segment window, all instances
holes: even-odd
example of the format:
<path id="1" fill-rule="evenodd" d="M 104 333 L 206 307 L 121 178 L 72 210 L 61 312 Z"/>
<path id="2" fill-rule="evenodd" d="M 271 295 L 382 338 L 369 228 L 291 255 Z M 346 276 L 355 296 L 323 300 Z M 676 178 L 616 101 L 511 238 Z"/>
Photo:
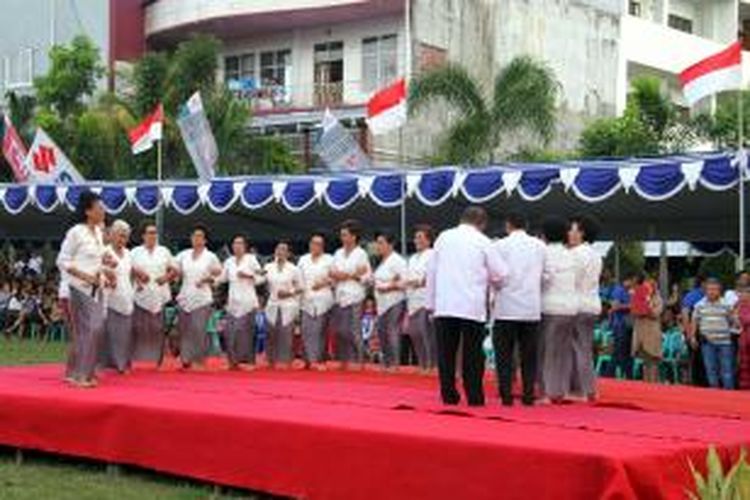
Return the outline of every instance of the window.
<path id="1" fill-rule="evenodd" d="M 390 83 L 398 77 L 398 57 L 397 36 L 393 34 L 377 37 L 372 37 L 363 39 L 362 44 L 362 83 L 364 91 L 373 91 Z"/>
<path id="2" fill-rule="evenodd" d="M 225 81 L 255 79 L 255 54 L 253 53 L 226 57 L 224 63 Z"/>
<path id="3" fill-rule="evenodd" d="M 642 7 L 640 1 L 633 0 L 629 0 L 629 7 L 628 11 L 630 15 L 640 17 L 642 12 L 641 9 Z"/>
<path id="4" fill-rule="evenodd" d="M 285 86 L 288 82 L 289 77 L 288 72 L 291 67 L 291 50 L 280 50 L 278 51 L 270 51 L 261 53 L 260 58 L 260 72 L 261 84 L 264 86 Z"/>
<path id="5" fill-rule="evenodd" d="M 339 41 L 314 44 L 314 99 L 316 107 L 333 106 L 341 104 L 343 99 L 344 62 L 343 53 L 344 43 Z"/>
<path id="6" fill-rule="evenodd" d="M 687 33 L 693 33 L 693 21 L 687 18 L 677 15 L 673 14 L 669 14 L 668 19 L 668 26 L 674 29 Z"/>

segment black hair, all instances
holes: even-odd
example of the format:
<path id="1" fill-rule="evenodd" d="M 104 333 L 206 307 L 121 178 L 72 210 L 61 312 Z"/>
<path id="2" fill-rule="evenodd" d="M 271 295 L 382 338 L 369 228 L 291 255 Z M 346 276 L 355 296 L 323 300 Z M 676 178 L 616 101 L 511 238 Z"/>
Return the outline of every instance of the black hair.
<path id="1" fill-rule="evenodd" d="M 523 230 L 527 229 L 528 222 L 526 216 L 520 213 L 516 212 L 511 212 L 506 215 L 505 220 L 506 224 L 508 224 L 514 229 L 518 229 Z"/>
<path id="2" fill-rule="evenodd" d="M 567 227 L 565 222 L 562 218 L 551 216 L 543 220 L 542 229 L 545 239 L 550 243 L 561 243 L 565 242 Z M 512 221 L 510 225 L 513 225 Z M 517 226 L 512 226 L 517 228 Z"/>
<path id="3" fill-rule="evenodd" d="M 712 276 L 707 278 L 706 278 L 703 284 L 707 286 L 712 285 L 717 285 L 721 287 L 722 287 L 722 283 L 721 282 L 718 278 Z"/>
<path id="4" fill-rule="evenodd" d="M 87 219 L 86 213 L 101 199 L 99 195 L 89 190 L 85 190 L 80 193 L 75 213 L 75 218 L 78 223 L 85 223 Z"/>
<path id="5" fill-rule="evenodd" d="M 346 230 L 355 237 L 358 242 L 359 242 L 362 232 L 362 228 L 361 224 L 358 220 L 352 219 L 348 219 L 341 224 L 340 229 L 342 230 Z"/>
<path id="6" fill-rule="evenodd" d="M 147 230 L 151 227 L 157 228 L 157 226 L 156 222 L 152 219 L 146 219 L 142 220 L 139 226 L 140 234 L 142 236 L 144 235 Z"/>
<path id="7" fill-rule="evenodd" d="M 380 231 L 377 235 L 378 238 L 382 237 L 389 245 L 394 246 L 396 242 L 396 238 L 395 237 L 392 233 L 385 231 L 381 232 Z"/>
<path id="8" fill-rule="evenodd" d="M 326 236 L 321 232 L 313 232 L 310 236 L 309 240 L 311 241 L 313 239 L 317 237 L 321 238 L 325 244 L 326 238 Z"/>
<path id="9" fill-rule="evenodd" d="M 414 228 L 414 234 L 420 233 L 424 234 L 427 239 L 431 242 L 435 241 L 434 240 L 434 232 L 432 226 L 428 224 L 417 224 Z"/>
<path id="10" fill-rule="evenodd" d="M 193 226 L 193 227 L 191 231 L 191 235 L 194 234 L 199 231 L 203 233 L 204 237 L 208 240 L 208 231 L 205 225 L 201 224 L 202 223 L 198 223 Z"/>
<path id="11" fill-rule="evenodd" d="M 588 243 L 592 243 L 596 241 L 600 231 L 598 222 L 593 217 L 583 214 L 578 214 L 570 218 L 568 222 L 570 228 L 573 224 L 577 225 L 579 229 L 583 234 L 583 240 Z"/>
<path id="12" fill-rule="evenodd" d="M 483 207 L 475 206 L 468 206 L 463 212 L 460 219 L 462 223 L 470 224 L 479 227 L 486 225 L 488 217 L 486 212 Z"/>
<path id="13" fill-rule="evenodd" d="M 241 239 L 246 249 L 249 247 L 249 243 L 247 237 L 244 235 L 239 233 L 232 236 L 231 243 L 233 244 L 237 239 Z"/>

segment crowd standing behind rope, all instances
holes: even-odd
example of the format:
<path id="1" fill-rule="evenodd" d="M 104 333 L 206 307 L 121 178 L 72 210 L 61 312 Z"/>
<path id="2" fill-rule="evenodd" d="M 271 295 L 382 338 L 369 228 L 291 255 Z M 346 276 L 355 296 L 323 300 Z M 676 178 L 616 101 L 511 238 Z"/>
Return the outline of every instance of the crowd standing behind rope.
<path id="1" fill-rule="evenodd" d="M 484 405 L 483 381 L 487 352 L 496 371 L 501 404 L 512 405 L 512 375 L 520 368 L 522 404 L 595 400 L 597 371 L 629 378 L 639 368 L 645 381 L 659 381 L 673 330 L 678 331 L 693 362 L 692 379 L 699 380 L 703 370 L 707 385 L 726 388 L 750 388 L 750 277 L 739 273 L 736 288 L 722 295 L 721 284 L 709 278 L 681 299 L 679 292 L 664 303 L 654 281 L 645 276 L 626 277 L 620 285 L 601 281 L 602 261 L 590 245 L 596 238 L 597 225 L 587 217 L 545 219 L 540 235 L 529 235 L 525 218 L 517 213 L 506 215 L 506 237 L 493 241 L 484 235 L 488 217 L 480 207 L 469 207 L 456 227 L 442 232 L 436 241 L 429 225 L 416 225 L 413 233 L 415 253 L 407 258 L 395 250 L 396 239 L 389 233 L 377 234 L 374 244 L 379 263 L 374 269 L 360 241 L 362 228 L 355 220 L 343 223 L 339 232 L 341 247 L 332 255 L 325 253 L 325 235 L 311 234 L 308 253 L 294 262 L 288 242 L 278 242 L 272 261 L 262 266 L 246 238 L 239 234 L 230 240 L 231 255 L 223 263 L 207 248 L 208 231 L 198 224 L 190 234 L 191 247 L 174 256 L 159 242 L 156 224 L 145 220 L 132 238 L 129 224 L 119 219 L 105 229 L 103 206 L 95 193 L 82 193 L 77 212 L 78 223 L 67 232 L 56 261 L 60 272 L 59 301 L 51 301 L 52 283 L 38 290 L 3 282 L 0 288 L 0 309 L 6 334 L 19 333 L 39 319 L 53 331 L 68 331 L 70 339 L 65 381 L 77 387 L 97 386 L 97 367 L 127 373 L 137 361 L 162 366 L 166 357 L 176 356 L 183 370 L 202 369 L 208 353 L 225 352 L 229 369 L 253 370 L 260 350 L 266 354 L 260 359 L 270 368 L 360 369 L 365 362 L 378 361 L 385 371 L 395 371 L 404 362 L 417 364 L 424 374 L 438 372 L 443 403 L 456 405 L 462 398 L 455 386 L 458 362 L 467 403 Z M 612 349 L 603 354 L 597 341 L 602 325 L 611 326 Z M 36 254 L 12 273 L 41 272 L 42 260 Z M 141 245 L 128 250 L 130 239 L 140 240 Z M 217 289 L 228 290 L 217 305 Z"/>

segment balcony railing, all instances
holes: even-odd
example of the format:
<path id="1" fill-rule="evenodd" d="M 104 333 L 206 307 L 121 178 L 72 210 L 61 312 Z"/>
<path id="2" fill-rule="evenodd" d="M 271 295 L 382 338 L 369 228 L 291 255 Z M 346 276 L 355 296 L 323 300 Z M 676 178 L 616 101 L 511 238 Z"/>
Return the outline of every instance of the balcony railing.
<path id="1" fill-rule="evenodd" d="M 344 85 L 342 81 L 334 83 L 314 84 L 314 103 L 315 107 L 329 107 L 338 106 L 342 104 L 344 100 Z"/>

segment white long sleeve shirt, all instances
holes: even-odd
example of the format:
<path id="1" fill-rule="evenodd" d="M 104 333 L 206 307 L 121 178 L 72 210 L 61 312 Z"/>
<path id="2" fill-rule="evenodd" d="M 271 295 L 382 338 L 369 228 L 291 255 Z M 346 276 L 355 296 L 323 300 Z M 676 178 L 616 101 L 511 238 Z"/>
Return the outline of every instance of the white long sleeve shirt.
<path id="1" fill-rule="evenodd" d="M 298 268 L 290 262 L 286 262 L 281 266 L 275 261 L 270 263 L 266 264 L 265 268 L 269 294 L 268 302 L 266 308 L 267 316 L 270 322 L 274 323 L 280 313 L 282 326 L 288 325 L 296 319 L 299 313 L 300 301 L 298 295 L 283 298 L 279 296 L 279 291 L 292 292 L 299 291 L 302 287 L 302 279 Z"/>
<path id="2" fill-rule="evenodd" d="M 544 314 L 553 315 L 570 316 L 578 313 L 578 303 L 576 291 L 576 264 L 572 251 L 559 243 L 547 245 L 545 254 L 544 273 L 544 280 L 542 300 Z"/>
<path id="3" fill-rule="evenodd" d="M 259 307 L 259 303 L 256 290 L 256 285 L 260 280 L 261 273 L 262 269 L 255 255 L 245 253 L 239 261 L 235 256 L 231 256 L 224 262 L 222 280 L 228 282 L 228 292 L 226 308 L 227 313 L 236 318 L 239 318 L 254 311 Z M 240 276 L 240 273 L 254 277 L 252 278 Z"/>
<path id="4" fill-rule="evenodd" d="M 588 243 L 584 243 L 572 249 L 576 265 L 576 290 L 578 302 L 578 313 L 598 315 L 601 313 L 601 299 L 599 293 L 599 286 L 602 269 L 602 259 Z"/>
<path id="5" fill-rule="evenodd" d="M 406 294 L 404 290 L 400 289 L 389 291 L 378 291 L 379 286 L 388 286 L 395 282 L 398 286 L 406 279 L 407 269 L 407 264 L 404 258 L 396 252 L 392 252 L 387 258 L 382 261 L 373 274 L 375 289 L 375 296 L 378 313 L 382 315 L 398 303 L 403 302 L 406 298 Z"/>
<path id="6" fill-rule="evenodd" d="M 130 254 L 132 266 L 149 277 L 148 283 L 142 284 L 136 284 L 134 298 L 135 304 L 141 308 L 154 314 L 160 313 L 165 305 L 170 301 L 172 296 L 169 283 L 158 284 L 157 280 L 165 276 L 170 267 L 176 267 L 172 254 L 166 247 L 157 245 L 151 250 L 144 246 L 139 246 L 133 249 Z"/>
<path id="7" fill-rule="evenodd" d="M 545 246 L 543 242 L 521 230 L 511 232 L 508 236 L 493 243 L 491 251 L 506 263 L 509 270 L 508 275 L 496 291 L 493 315 L 494 319 L 510 321 L 539 321 L 541 317 L 542 275 L 545 257 Z"/>
<path id="8" fill-rule="evenodd" d="M 120 314 L 127 316 L 132 314 L 134 306 L 134 289 L 131 276 L 132 268 L 131 254 L 127 249 L 123 249 L 123 253 L 120 257 L 112 247 L 107 249 L 107 254 L 116 262 L 116 266 L 113 270 L 116 277 L 116 286 L 112 289 L 106 289 L 106 298 L 108 308 Z"/>
<path id="9" fill-rule="evenodd" d="M 407 275 L 407 280 L 411 282 L 417 282 L 417 284 L 412 285 L 407 288 L 407 304 L 409 314 L 412 314 L 426 307 L 427 307 L 427 299 L 426 278 L 429 261 L 434 251 L 430 248 L 409 257 Z"/>
<path id="10" fill-rule="evenodd" d="M 338 282 L 335 287 L 335 299 L 337 304 L 341 307 L 347 307 L 364 301 L 366 294 L 366 284 L 372 273 L 370 263 L 366 252 L 360 247 L 356 247 L 347 253 L 344 248 L 338 249 L 335 253 L 332 268 L 337 271 L 352 274 L 356 273 L 359 268 L 363 267 L 367 270 L 359 279 L 355 279 Z"/>
<path id="11" fill-rule="evenodd" d="M 91 228 L 85 224 L 77 224 L 68 230 L 61 246 L 56 262 L 60 271 L 64 276 L 69 286 L 74 288 L 85 294 L 91 294 L 93 286 L 69 273 L 69 269 L 73 268 L 91 275 L 99 273 L 102 269 L 102 258 L 106 249 L 103 240 L 103 234 L 99 227 Z"/>
<path id="12" fill-rule="evenodd" d="M 462 224 L 454 228 L 444 231 L 435 242 L 433 255 L 428 264 L 427 281 L 428 308 L 433 311 L 435 317 L 453 317 L 483 322 L 487 320 L 487 301 L 490 282 L 501 283 L 509 274 L 508 266 L 497 253 L 490 251 L 491 241 L 475 227 L 467 224 Z"/>
<path id="13" fill-rule="evenodd" d="M 326 313 L 333 307 L 334 301 L 333 287 L 329 285 L 322 286 L 321 288 L 315 289 L 316 285 L 327 283 L 330 271 L 333 264 L 333 257 L 328 254 L 321 254 L 317 258 L 313 258 L 311 254 L 306 254 L 299 259 L 298 265 L 301 275 L 303 290 L 301 305 L 303 311 L 311 316 L 316 317 Z"/>
<path id="14" fill-rule="evenodd" d="M 216 255 L 212 252 L 204 248 L 199 255 L 195 256 L 193 249 L 188 249 L 181 252 L 175 257 L 175 263 L 181 274 L 181 287 L 176 300 L 184 312 L 188 313 L 213 303 L 213 290 L 211 284 L 201 283 L 202 280 L 211 277 L 213 269 L 221 269 L 221 264 Z"/>

